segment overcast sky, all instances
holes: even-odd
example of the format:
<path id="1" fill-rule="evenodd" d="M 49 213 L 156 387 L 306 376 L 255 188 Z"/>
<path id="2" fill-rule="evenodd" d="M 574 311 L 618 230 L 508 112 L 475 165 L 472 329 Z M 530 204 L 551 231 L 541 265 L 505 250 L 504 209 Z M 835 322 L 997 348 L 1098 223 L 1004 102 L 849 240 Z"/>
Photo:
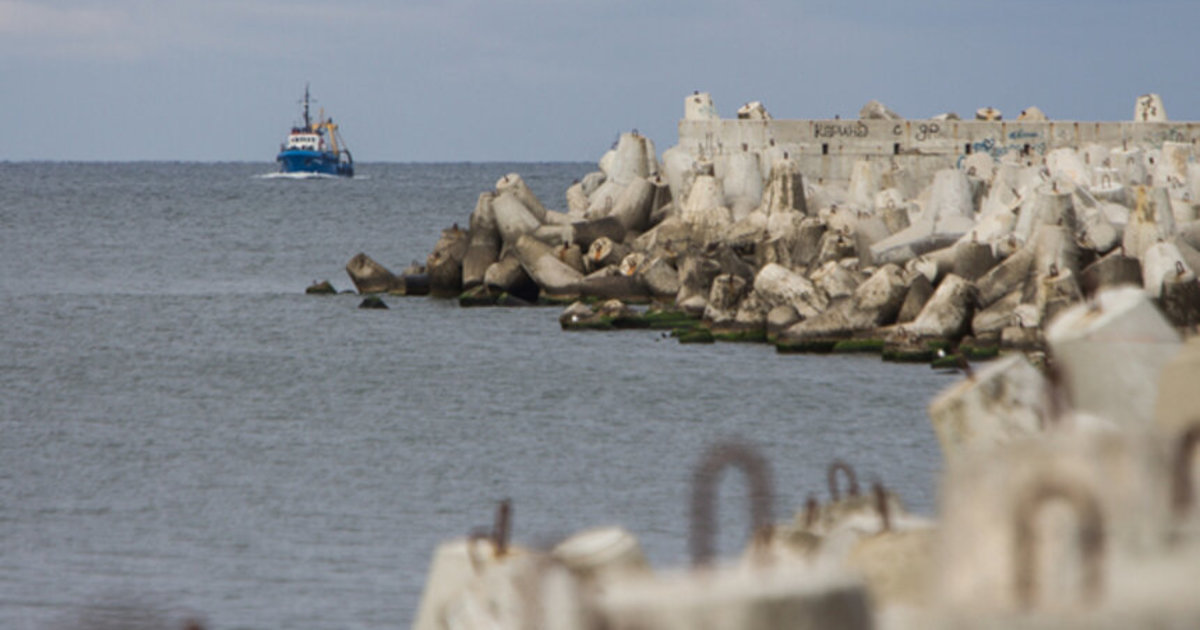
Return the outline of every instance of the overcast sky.
<path id="1" fill-rule="evenodd" d="M 723 118 L 748 101 L 760 99 L 775 118 L 853 117 L 868 100 L 876 99 L 912 119 L 954 110 L 965 117 L 984 105 L 998 107 L 1008 119 L 1033 104 L 1057 120 L 1131 120 L 1136 96 L 1151 91 L 1161 94 L 1170 119 L 1200 120 L 1199 44 L 1200 0 L 743 0 L 739 2 L 661 0 L 0 0 L 0 108 L 6 122 L 0 145 L 1 160 L 225 160 L 270 162 L 299 111 L 297 103 L 307 82 L 360 161 L 596 161 L 622 131 L 637 128 L 654 140 L 660 152 L 674 143 L 685 96 L 695 90 L 710 91 Z"/>

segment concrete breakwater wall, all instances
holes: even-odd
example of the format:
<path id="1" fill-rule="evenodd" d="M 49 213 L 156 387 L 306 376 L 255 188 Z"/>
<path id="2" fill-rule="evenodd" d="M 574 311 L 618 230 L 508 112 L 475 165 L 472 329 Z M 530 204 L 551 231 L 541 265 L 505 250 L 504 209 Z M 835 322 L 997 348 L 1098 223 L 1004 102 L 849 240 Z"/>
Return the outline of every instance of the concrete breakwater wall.
<path id="1" fill-rule="evenodd" d="M 941 169 L 961 166 L 967 156 L 982 152 L 998 160 L 1009 158 L 1027 164 L 1040 163 L 1052 150 L 1097 145 L 1126 152 L 1160 149 L 1165 142 L 1191 144 L 1194 148 L 1200 138 L 1200 123 L 1168 121 L 1160 114 L 1153 120 L 1094 122 L 1039 120 L 960 120 L 956 118 L 906 119 L 825 119 L 799 120 L 771 119 L 769 115 L 743 118 L 719 118 L 708 94 L 695 94 L 678 128 L 678 145 L 697 157 L 710 159 L 746 149 L 752 152 L 788 152 L 802 173 L 813 182 L 847 183 L 851 178 L 853 166 L 858 160 L 877 160 L 927 179 Z"/>

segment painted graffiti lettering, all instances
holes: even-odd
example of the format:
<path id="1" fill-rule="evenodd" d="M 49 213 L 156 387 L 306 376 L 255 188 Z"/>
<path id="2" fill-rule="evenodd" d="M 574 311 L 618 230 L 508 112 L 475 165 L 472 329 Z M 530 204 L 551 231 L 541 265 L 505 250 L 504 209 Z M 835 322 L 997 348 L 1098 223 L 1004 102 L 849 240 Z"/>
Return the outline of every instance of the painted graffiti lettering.
<path id="1" fill-rule="evenodd" d="M 940 133 L 940 125 L 936 123 L 920 124 L 917 129 L 917 134 L 915 138 L 916 141 L 923 141 L 932 136 Z"/>
<path id="2" fill-rule="evenodd" d="M 813 126 L 815 138 L 825 138 L 844 137 L 865 138 L 869 133 L 869 127 L 861 121 L 856 123 L 846 123 L 842 124 L 834 123 L 818 123 Z"/>
<path id="3" fill-rule="evenodd" d="M 1010 152 L 1014 152 L 1023 155 L 1044 155 L 1048 145 L 1044 142 L 1033 144 L 1022 144 L 1012 143 L 1004 145 L 997 144 L 992 137 L 970 144 L 972 153 L 989 153 L 994 159 L 999 159 Z M 961 167 L 965 161 L 967 155 L 960 155 L 957 161 L 958 166 Z"/>
<path id="4" fill-rule="evenodd" d="M 1009 139 L 1014 140 L 1036 138 L 1040 136 L 1040 133 L 1026 130 L 1016 130 L 1008 134 Z"/>

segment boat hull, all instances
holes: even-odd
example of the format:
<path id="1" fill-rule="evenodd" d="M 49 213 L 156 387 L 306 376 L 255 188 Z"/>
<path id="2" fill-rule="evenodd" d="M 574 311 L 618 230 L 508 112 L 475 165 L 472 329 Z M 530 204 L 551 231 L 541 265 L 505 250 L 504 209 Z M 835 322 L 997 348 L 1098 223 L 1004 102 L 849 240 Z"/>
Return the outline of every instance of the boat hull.
<path id="1" fill-rule="evenodd" d="M 293 149 L 280 152 L 276 159 L 282 173 L 309 173 L 349 177 L 353 177 L 353 163 L 340 160 L 337 154 L 330 152 L 325 152 Z"/>

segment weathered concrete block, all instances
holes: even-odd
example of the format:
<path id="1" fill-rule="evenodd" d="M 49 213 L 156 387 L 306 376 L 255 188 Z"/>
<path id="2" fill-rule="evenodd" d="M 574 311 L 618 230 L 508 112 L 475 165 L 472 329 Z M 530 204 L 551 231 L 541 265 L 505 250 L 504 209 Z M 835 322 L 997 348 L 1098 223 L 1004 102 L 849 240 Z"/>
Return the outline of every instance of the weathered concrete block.
<path id="1" fill-rule="evenodd" d="M 1021 325 L 1015 315 L 1015 310 L 1021 303 L 1023 290 L 1017 289 L 983 309 L 976 312 L 972 320 L 971 329 L 976 336 L 995 335 L 1000 335 L 1005 328 Z"/>
<path id="2" fill-rule="evenodd" d="M 702 175 L 697 175 L 681 207 L 680 217 L 686 223 L 705 234 L 704 242 L 718 241 L 724 229 L 732 222 L 732 214 L 724 204 L 725 197 L 721 183 L 714 175 Z"/>
<path id="3" fill-rule="evenodd" d="M 706 304 L 713 279 L 722 272 L 720 263 L 709 257 L 693 255 L 683 256 L 678 265 L 679 275 L 681 286 L 676 298 L 676 304 L 682 307 L 690 298 L 699 296 L 701 309 Z"/>
<path id="4" fill-rule="evenodd" d="M 464 593 L 475 578 L 489 567 L 510 561 L 517 556 L 527 552 L 511 548 L 508 553 L 498 553 L 495 545 L 489 540 L 458 539 L 439 545 L 434 554 L 413 628 L 417 630 L 442 630 L 445 626 L 443 620 L 449 610 Z"/>
<path id="5" fill-rule="evenodd" d="M 770 165 L 770 172 L 768 182 L 763 195 L 762 209 L 769 215 L 798 213 L 805 216 L 808 212 L 805 196 L 805 189 L 803 177 L 796 162 L 786 158 Z"/>
<path id="6" fill-rule="evenodd" d="M 943 454 L 948 461 L 1041 433 L 1046 425 L 1042 403 L 1048 381 L 1022 354 L 1012 354 L 993 362 L 938 394 L 929 405 L 929 415 Z"/>
<path id="7" fill-rule="evenodd" d="M 1149 93 L 1138 97 L 1137 102 L 1136 100 L 1133 120 L 1144 122 L 1165 122 L 1168 120 L 1161 96 L 1154 93 Z"/>
<path id="8" fill-rule="evenodd" d="M 1119 566 L 1165 551 L 1170 519 L 1169 492 L 1153 492 L 1146 489 L 1168 487 L 1164 455 L 1156 441 L 1108 433 L 1095 433 L 1019 441 L 968 457 L 952 458 L 943 479 L 939 554 L 935 589 L 946 609 L 969 612 L 973 620 L 1011 611 L 1087 611 L 1114 600 L 1121 594 L 1115 587 Z"/>
<path id="9" fill-rule="evenodd" d="M 818 291 L 814 283 L 807 278 L 778 264 L 768 264 L 759 271 L 754 280 L 753 286 L 755 291 L 761 295 L 773 306 L 789 306 L 802 318 L 814 317 L 828 306 L 828 298 Z"/>
<path id="10" fill-rule="evenodd" d="M 1196 278 L 1195 272 L 1184 260 L 1179 250 L 1172 242 L 1158 242 L 1148 248 L 1143 255 L 1143 285 L 1148 295 L 1154 298 L 1159 298 L 1162 294 L 1163 284 L 1168 281 L 1179 282 L 1195 282 Z"/>
<path id="11" fill-rule="evenodd" d="M 842 573 L 810 571 L 783 566 L 769 568 L 732 568 L 667 574 L 657 578 L 632 579 L 613 584 L 600 595 L 599 606 L 607 629 L 626 630 L 652 628 L 659 630 L 776 630 L 783 619 L 789 628 L 842 628 L 848 630 L 866 630 L 872 627 L 872 616 L 865 589 L 860 582 Z"/>
<path id="12" fill-rule="evenodd" d="M 856 288 L 851 296 L 835 303 L 829 308 L 811 317 L 792 325 L 780 334 L 781 339 L 795 341 L 817 339 L 849 337 L 857 332 L 872 330 L 894 321 L 907 292 L 903 271 L 898 266 L 889 264 L 882 267 Z"/>
<path id="13" fill-rule="evenodd" d="M 611 213 L 627 231 L 641 233 L 649 227 L 650 212 L 654 201 L 655 187 L 648 178 L 638 178 L 633 180 L 625 187 L 617 198 Z"/>
<path id="14" fill-rule="evenodd" d="M 983 276 L 975 283 L 978 290 L 979 304 L 984 307 L 989 306 L 1006 295 L 1019 288 L 1029 280 L 1035 261 L 1034 249 L 1025 247 L 1018 250 Z"/>
<path id="15" fill-rule="evenodd" d="M 655 256 L 637 270 L 637 274 L 655 299 L 663 300 L 674 298 L 679 292 L 681 285 L 678 271 L 667 259 Z"/>
<path id="16" fill-rule="evenodd" d="M 498 259 L 501 243 L 500 235 L 496 223 L 491 203 L 495 196 L 489 192 L 479 194 L 476 207 L 470 217 L 468 243 L 462 262 L 462 285 L 465 290 L 482 284 L 487 268 Z"/>
<path id="17" fill-rule="evenodd" d="M 710 93 L 704 92 L 696 92 L 685 99 L 684 120 L 695 121 L 700 121 L 719 120 L 719 116 Z"/>
<path id="18" fill-rule="evenodd" d="M 732 322 L 736 316 L 738 304 L 746 294 L 750 287 L 743 278 L 730 274 L 722 274 L 714 278 L 703 317 L 707 321 L 718 324 L 722 324 Z"/>
<path id="19" fill-rule="evenodd" d="M 1180 350 L 1180 337 L 1142 290 L 1134 287 L 1123 287 L 1100 291 L 1092 304 L 1079 304 L 1061 313 L 1046 329 L 1046 338 L 1075 408 L 1130 430 L 1143 430 L 1151 425 L 1157 383 L 1162 367 Z"/>
<path id="20" fill-rule="evenodd" d="M 974 289 L 966 280 L 952 274 L 943 280 L 915 320 L 911 323 L 903 326 L 905 332 L 920 338 L 953 339 L 965 334 L 969 327 L 975 303 Z"/>
<path id="21" fill-rule="evenodd" d="M 1080 275 L 1080 284 L 1085 296 L 1089 296 L 1102 289 L 1111 288 L 1124 285 L 1142 286 L 1142 278 L 1141 265 L 1138 259 L 1124 255 L 1119 251 L 1113 251 L 1092 263 L 1083 269 Z"/>
<path id="22" fill-rule="evenodd" d="M 718 156 L 716 163 L 716 175 L 721 178 L 723 192 L 725 196 L 723 205 L 730 208 L 732 221 L 739 221 L 762 203 L 764 174 L 758 153 L 750 152 L 744 144 L 742 150 Z"/>
<path id="23" fill-rule="evenodd" d="M 601 167 L 608 179 L 622 189 L 636 179 L 643 179 L 657 172 L 657 164 L 647 156 L 654 154 L 647 152 L 647 139 L 635 132 L 626 132 L 619 135 L 616 148 L 606 156 L 611 159 L 601 163 Z"/>
<path id="24" fill-rule="evenodd" d="M 577 180 L 568 187 L 565 194 L 568 214 L 577 221 L 586 217 L 586 212 L 590 204 L 581 181 Z"/>
<path id="25" fill-rule="evenodd" d="M 904 300 L 897 315 L 896 323 L 906 323 L 914 321 L 934 293 L 932 284 L 925 274 L 906 274 L 910 278 Z"/>
<path id="26" fill-rule="evenodd" d="M 1141 259 L 1149 248 L 1161 240 L 1169 240 L 1175 231 L 1174 218 L 1166 188 L 1150 188 L 1141 185 L 1135 189 L 1135 207 L 1124 230 L 1123 245 L 1126 255 Z"/>
<path id="27" fill-rule="evenodd" d="M 586 249 L 590 247 L 594 241 L 602 237 L 607 238 L 616 243 L 623 242 L 627 233 L 624 227 L 616 217 L 606 217 L 572 224 L 574 238 L 573 242 L 582 248 Z"/>
<path id="28" fill-rule="evenodd" d="M 467 251 L 469 236 L 455 225 L 442 231 L 441 237 L 431 253 L 427 257 L 426 266 L 430 281 L 430 293 L 435 296 L 444 297 L 453 297 L 462 292 L 462 263 Z"/>
<path id="29" fill-rule="evenodd" d="M 1069 269 L 1053 275 L 1047 274 L 1039 279 L 1037 291 L 1036 305 L 1038 309 L 1040 322 L 1051 322 L 1057 314 L 1063 311 L 1072 305 L 1082 301 L 1083 295 L 1075 276 Z"/>
<path id="30" fill-rule="evenodd" d="M 543 224 L 517 195 L 510 191 L 498 195 L 492 202 L 492 206 L 497 228 L 504 243 L 510 246 L 514 245 L 521 236 L 535 231 Z"/>
<path id="31" fill-rule="evenodd" d="M 1167 278 L 1163 281 L 1161 294 L 1158 300 L 1164 315 L 1172 325 L 1195 332 L 1196 326 L 1200 321 L 1200 285 L 1194 277 L 1188 278 L 1182 275 Z"/>
<path id="32" fill-rule="evenodd" d="M 921 217 L 906 229 L 872 245 L 871 250 L 872 259 L 877 263 L 895 262 L 901 263 L 915 256 L 948 246 L 956 241 L 973 228 L 975 211 L 972 188 L 965 174 L 955 169 L 945 169 L 937 173 L 931 190 L 929 203 Z"/>
<path id="33" fill-rule="evenodd" d="M 388 291 L 395 285 L 396 279 L 394 275 L 382 265 L 372 259 L 363 252 L 353 256 L 346 266 L 346 270 L 357 290 L 360 294 L 377 293 L 383 293 Z"/>
<path id="34" fill-rule="evenodd" d="M 534 217 L 540 223 L 547 222 L 547 209 L 531 190 L 521 176 L 515 173 L 511 173 L 502 177 L 497 181 L 495 189 L 497 195 L 509 193 L 516 197 Z"/>
<path id="35" fill-rule="evenodd" d="M 582 279 L 582 273 L 561 260 L 552 247 L 527 234 L 518 239 L 513 250 L 523 269 L 546 294 L 558 298 L 564 298 L 578 294 L 578 284 Z"/>
<path id="36" fill-rule="evenodd" d="M 552 557 L 566 565 L 577 578 L 586 583 L 600 585 L 647 573 L 649 568 L 637 539 L 628 531 L 620 527 L 611 526 L 590 529 L 576 533 L 554 547 L 551 553 Z"/>
<path id="37" fill-rule="evenodd" d="M 999 262 L 996 258 L 990 245 L 982 242 L 966 241 L 954 245 L 954 257 L 952 273 L 970 281 L 975 281 L 993 268 Z"/>
<path id="38" fill-rule="evenodd" d="M 1200 380 L 1200 336 L 1192 336 L 1182 346 L 1179 352 L 1165 363 L 1161 370 L 1154 406 L 1154 425 L 1169 435 L 1178 435 L 1200 424 L 1200 398 L 1195 391 Z"/>
<path id="39" fill-rule="evenodd" d="M 503 257 L 495 263 L 489 266 L 485 272 L 484 283 L 489 289 L 498 293 L 504 292 L 527 295 L 531 292 L 536 298 L 537 286 L 523 268 L 515 255 Z"/>
<path id="40" fill-rule="evenodd" d="M 585 266 L 588 273 L 612 265 L 616 265 L 632 251 L 630 247 L 622 243 L 618 243 L 607 237 L 602 236 L 593 241 L 588 248 L 585 260 Z"/>
<path id="41" fill-rule="evenodd" d="M 628 303 L 648 302 L 652 296 L 649 289 L 639 276 L 615 275 L 593 275 L 582 278 L 574 286 L 575 291 L 582 296 L 619 300 Z"/>

